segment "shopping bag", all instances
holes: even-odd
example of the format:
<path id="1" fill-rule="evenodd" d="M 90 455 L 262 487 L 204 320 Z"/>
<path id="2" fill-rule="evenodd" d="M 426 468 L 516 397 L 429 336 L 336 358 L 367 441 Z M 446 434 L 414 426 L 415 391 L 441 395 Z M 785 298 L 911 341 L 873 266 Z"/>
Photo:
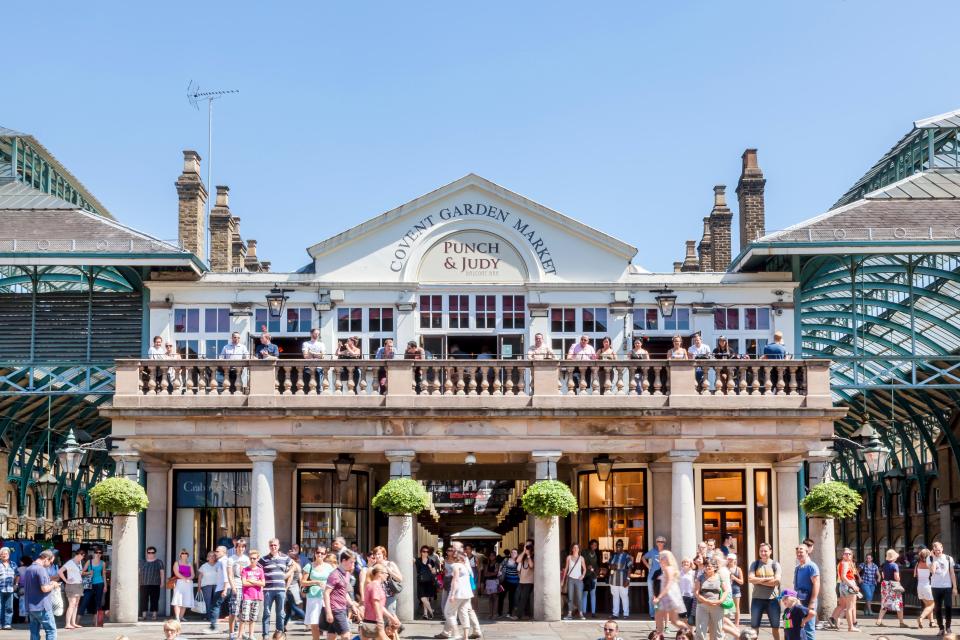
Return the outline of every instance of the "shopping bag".
<path id="1" fill-rule="evenodd" d="M 207 611 L 202 589 L 198 589 L 194 598 L 194 604 L 192 609 L 195 613 L 203 615 Z"/>

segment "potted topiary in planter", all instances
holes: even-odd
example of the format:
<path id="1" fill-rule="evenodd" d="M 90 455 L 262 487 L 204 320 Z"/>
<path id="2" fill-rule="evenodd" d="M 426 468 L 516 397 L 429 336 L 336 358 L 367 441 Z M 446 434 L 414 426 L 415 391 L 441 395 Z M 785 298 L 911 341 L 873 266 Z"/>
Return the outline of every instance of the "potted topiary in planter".
<path id="1" fill-rule="evenodd" d="M 140 484 L 127 478 L 119 477 L 110 477 L 96 484 L 89 492 L 90 497 L 99 512 L 104 512 L 122 516 L 136 515 L 147 509 L 149 502 L 146 493 Z"/>
<path id="2" fill-rule="evenodd" d="M 851 517 L 855 515 L 862 501 L 861 495 L 842 482 L 836 481 L 827 481 L 819 484 L 812 488 L 808 494 L 801 500 L 800 504 L 804 511 L 811 517 L 830 519 L 841 519 Z"/>
<path id="3" fill-rule="evenodd" d="M 559 620 L 562 612 L 561 599 L 561 576 L 559 570 L 561 565 L 560 546 L 560 535 L 558 518 L 569 515 L 578 509 L 577 501 L 567 484 L 557 480 L 541 480 L 532 484 L 525 492 L 521 501 L 523 508 L 535 517 L 534 526 L 535 556 L 534 569 L 535 573 L 534 588 L 534 619 L 551 622 Z"/>
<path id="4" fill-rule="evenodd" d="M 395 478 L 390 480 L 380 489 L 371 502 L 372 506 L 390 515 L 416 515 L 428 507 L 428 496 L 422 485 L 417 481 L 410 478 Z"/>
<path id="5" fill-rule="evenodd" d="M 429 503 L 429 496 L 421 483 L 410 478 L 392 478 L 377 493 L 371 502 L 372 506 L 389 515 L 388 530 L 388 549 L 391 560 L 397 564 L 403 577 L 397 597 L 397 614 L 401 621 L 406 622 L 412 621 L 414 617 L 414 608 L 416 577 L 414 573 L 413 536 L 414 531 L 413 516 L 425 510 Z"/>
<path id="6" fill-rule="evenodd" d="M 539 518 L 564 517 L 576 511 L 578 507 L 577 501 L 567 484 L 557 480 L 541 480 L 531 485 L 524 494 L 521 501 L 524 509 L 529 513 Z"/>

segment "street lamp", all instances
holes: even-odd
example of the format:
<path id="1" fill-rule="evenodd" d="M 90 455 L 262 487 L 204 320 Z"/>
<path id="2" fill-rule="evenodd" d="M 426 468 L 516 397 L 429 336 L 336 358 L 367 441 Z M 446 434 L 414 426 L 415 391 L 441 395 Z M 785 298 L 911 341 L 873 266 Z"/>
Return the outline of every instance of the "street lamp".
<path id="1" fill-rule="evenodd" d="M 899 468 L 895 468 L 886 472 L 883 478 L 891 494 L 899 494 L 903 485 L 904 479 L 904 472 Z"/>
<path id="2" fill-rule="evenodd" d="M 80 445 L 77 441 L 71 427 L 63 446 L 55 452 L 60 463 L 60 466 L 68 477 L 75 478 L 78 474 L 80 466 L 87 451 L 106 451 L 108 447 L 106 438 L 99 439 L 85 445 Z"/>
<path id="3" fill-rule="evenodd" d="M 677 298 L 670 289 L 665 288 L 655 291 L 658 295 L 655 297 L 661 316 L 667 318 L 672 317 L 674 312 Z"/>
<path id="4" fill-rule="evenodd" d="M 883 445 L 877 432 L 866 417 L 859 428 L 851 435 L 859 447 L 856 451 L 856 456 L 866 467 L 871 474 L 878 474 L 886 468 L 890 453 L 889 449 Z"/>
<path id="5" fill-rule="evenodd" d="M 292 291 L 275 287 L 265 296 L 270 317 L 276 319 L 281 317 L 282 311 L 285 303 L 288 298 L 285 294 Z"/>
<path id="6" fill-rule="evenodd" d="M 44 515 L 52 515 L 53 509 L 51 508 L 56 490 L 59 483 L 56 477 L 48 470 L 38 479 L 35 484 L 40 495 L 44 501 Z"/>
<path id="7" fill-rule="evenodd" d="M 354 457 L 342 453 L 333 461 L 338 479 L 342 483 L 347 482 L 350 478 L 351 471 L 355 461 Z"/>
<path id="8" fill-rule="evenodd" d="M 602 454 L 602 455 L 594 458 L 593 462 L 598 478 L 601 483 L 604 483 L 608 480 L 611 473 L 614 462 L 607 454 Z"/>

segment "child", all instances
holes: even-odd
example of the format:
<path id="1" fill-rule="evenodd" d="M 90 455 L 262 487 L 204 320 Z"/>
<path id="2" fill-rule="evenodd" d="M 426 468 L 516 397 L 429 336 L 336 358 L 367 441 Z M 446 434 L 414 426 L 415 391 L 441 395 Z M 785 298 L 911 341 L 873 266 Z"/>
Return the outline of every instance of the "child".
<path id="1" fill-rule="evenodd" d="M 164 622 L 163 626 L 164 640 L 180 640 L 181 625 L 180 622 L 174 619 L 169 619 Z"/>
<path id="2" fill-rule="evenodd" d="M 803 636 L 803 626 L 815 617 L 815 613 L 800 604 L 796 591 L 789 589 L 784 589 L 781 598 L 783 607 L 782 619 L 785 636 L 785 640 L 800 640 Z"/>
<path id="3" fill-rule="evenodd" d="M 259 616 L 263 600 L 263 588 L 265 584 L 265 580 L 263 568 L 259 566 L 260 552 L 252 549 L 249 553 L 250 565 L 241 569 L 242 598 L 240 616 L 240 636 L 246 638 L 254 638 L 254 625 Z M 243 628 L 246 627 L 248 633 L 244 635 Z"/>
<path id="4" fill-rule="evenodd" d="M 693 624 L 693 608 L 695 607 L 694 588 L 694 581 L 696 574 L 693 563 L 689 558 L 684 558 L 681 563 L 681 569 L 679 575 L 679 586 L 686 611 L 681 617 L 688 621 L 688 623 Z"/>

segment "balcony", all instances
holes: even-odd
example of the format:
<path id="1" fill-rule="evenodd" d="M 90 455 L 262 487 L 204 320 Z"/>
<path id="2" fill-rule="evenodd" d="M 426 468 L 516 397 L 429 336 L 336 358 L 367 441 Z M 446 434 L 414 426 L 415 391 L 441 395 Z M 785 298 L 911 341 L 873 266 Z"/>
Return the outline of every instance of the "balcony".
<path id="1" fill-rule="evenodd" d="M 579 361 L 555 360 L 183 360 L 118 359 L 113 409 L 155 410 L 240 409 L 297 411 L 350 409 L 369 410 L 613 410 L 646 412 L 661 410 L 734 411 L 831 409 L 828 360 L 717 360 Z"/>

